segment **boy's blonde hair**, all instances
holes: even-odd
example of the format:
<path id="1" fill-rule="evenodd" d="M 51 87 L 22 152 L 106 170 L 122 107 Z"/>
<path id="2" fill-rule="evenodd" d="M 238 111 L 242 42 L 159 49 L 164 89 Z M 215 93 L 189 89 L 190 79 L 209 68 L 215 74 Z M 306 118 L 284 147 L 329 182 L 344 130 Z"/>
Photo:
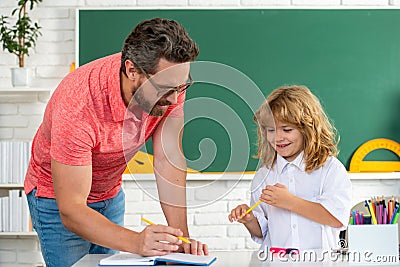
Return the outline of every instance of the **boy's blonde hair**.
<path id="1" fill-rule="evenodd" d="M 306 167 L 305 169 L 308 173 L 321 167 L 326 161 L 329 156 L 335 156 L 338 154 L 337 145 L 339 141 L 336 137 L 337 131 L 330 122 L 321 105 L 317 97 L 305 86 L 291 85 L 293 86 L 283 86 L 274 90 L 256 112 L 254 118 L 255 122 L 258 123 L 258 154 L 254 157 L 261 158 L 263 165 L 271 168 L 276 158 L 276 151 L 267 140 L 267 133 L 265 127 L 268 121 L 279 121 L 294 125 L 302 134 L 304 138 L 304 158 Z"/>

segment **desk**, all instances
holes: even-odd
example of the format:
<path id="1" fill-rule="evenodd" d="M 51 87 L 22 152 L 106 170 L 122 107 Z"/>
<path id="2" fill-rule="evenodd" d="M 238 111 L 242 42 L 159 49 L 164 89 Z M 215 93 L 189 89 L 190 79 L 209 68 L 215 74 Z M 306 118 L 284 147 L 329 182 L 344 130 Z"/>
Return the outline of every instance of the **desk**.
<path id="1" fill-rule="evenodd" d="M 250 251 L 210 251 L 210 255 L 217 257 L 217 260 L 209 266 L 215 267 L 238 266 L 244 267 L 249 266 L 261 266 L 260 262 L 257 258 L 256 252 Z M 93 254 L 91 255 L 89 254 L 84 257 L 72 267 L 95 267 L 101 259 L 106 257 L 110 255 Z M 179 266 L 177 265 L 167 265 L 170 266 Z M 185 265 L 179 265 L 181 267 Z"/>
<path id="2" fill-rule="evenodd" d="M 257 256 L 257 251 L 229 251 L 210 251 L 210 255 L 218 258 L 210 267 L 263 267 L 286 266 L 341 266 L 354 266 L 359 267 L 364 266 L 368 266 L 370 267 L 375 265 L 351 264 L 347 262 L 344 262 L 341 260 L 333 262 L 288 262 L 283 262 L 278 259 L 273 259 L 273 261 L 268 260 L 264 261 L 260 261 Z M 87 255 L 77 262 L 73 267 L 94 267 L 98 266 L 98 262 L 103 258 L 110 256 L 105 254 L 90 254 L 92 255 Z M 400 266 L 400 262 L 396 264 L 392 264 L 389 266 Z M 168 266 L 178 266 L 182 267 L 183 265 L 165 265 Z M 376 263 L 376 265 L 384 265 L 381 263 Z"/>

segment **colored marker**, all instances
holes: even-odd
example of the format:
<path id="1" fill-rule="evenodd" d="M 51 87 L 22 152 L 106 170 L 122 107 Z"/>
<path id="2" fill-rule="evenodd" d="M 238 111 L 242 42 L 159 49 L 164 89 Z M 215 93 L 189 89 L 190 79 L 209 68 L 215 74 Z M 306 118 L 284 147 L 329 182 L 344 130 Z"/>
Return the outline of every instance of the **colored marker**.
<path id="1" fill-rule="evenodd" d="M 395 208 L 393 212 L 392 218 L 391 219 L 390 224 L 394 224 L 394 221 L 395 217 L 398 212 L 399 206 L 399 205 L 396 201 L 395 206 Z"/>
<path id="2" fill-rule="evenodd" d="M 398 209 L 395 215 L 393 222 L 393 224 L 396 224 L 397 223 L 400 211 L 400 209 Z"/>
<path id="3" fill-rule="evenodd" d="M 388 205 L 388 222 L 389 224 L 392 217 L 393 211 L 393 204 L 392 200 L 389 200 Z"/>
<path id="4" fill-rule="evenodd" d="M 359 220 L 358 211 L 356 212 L 357 211 L 353 211 L 353 216 L 355 219 L 355 224 L 358 225 L 360 224 Z"/>
<path id="5" fill-rule="evenodd" d="M 381 223 L 386 224 L 387 222 L 387 210 L 386 205 L 384 199 L 383 201 L 383 222 Z"/>
<path id="6" fill-rule="evenodd" d="M 379 202 L 378 201 L 378 206 L 377 211 L 378 215 L 377 213 L 378 220 L 378 224 L 382 224 L 382 220 L 383 208 L 382 204 Z"/>

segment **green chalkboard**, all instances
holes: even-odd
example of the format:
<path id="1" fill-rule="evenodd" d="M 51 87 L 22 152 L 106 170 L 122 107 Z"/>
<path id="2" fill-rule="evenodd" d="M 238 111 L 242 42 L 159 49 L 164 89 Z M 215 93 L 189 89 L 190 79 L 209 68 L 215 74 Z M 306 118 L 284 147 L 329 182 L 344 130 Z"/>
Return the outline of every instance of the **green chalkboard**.
<path id="1" fill-rule="evenodd" d="M 186 113 L 190 115 L 185 125 L 184 148 L 188 163 L 188 167 L 206 172 L 221 172 L 252 171 L 257 168 L 258 160 L 252 158 L 256 151 L 256 129 L 252 120 L 254 107 L 263 101 L 262 95 L 266 96 L 275 88 L 285 84 L 306 84 L 320 99 L 326 111 L 338 130 L 341 138 L 339 159 L 348 167 L 352 154 L 363 142 L 381 137 L 400 142 L 400 10 L 318 10 L 284 9 L 246 10 L 79 10 L 79 46 L 78 57 L 80 65 L 100 57 L 120 51 L 124 39 L 135 25 L 142 20 L 158 17 L 174 19 L 183 24 L 200 48 L 199 61 L 211 61 L 226 65 L 207 67 L 194 65 L 192 69 L 193 77 L 197 82 L 187 93 Z M 394 154 L 377 151 L 373 159 L 398 160 Z M 261 97 L 254 91 L 255 86 L 261 90 Z M 233 68 L 230 73 L 226 66 Z"/>

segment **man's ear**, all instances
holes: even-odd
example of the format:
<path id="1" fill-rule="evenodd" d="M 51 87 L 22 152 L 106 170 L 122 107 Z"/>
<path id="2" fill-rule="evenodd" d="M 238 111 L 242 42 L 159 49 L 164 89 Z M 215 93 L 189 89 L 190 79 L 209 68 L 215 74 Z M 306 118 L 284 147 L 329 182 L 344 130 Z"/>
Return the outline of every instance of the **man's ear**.
<path id="1" fill-rule="evenodd" d="M 133 79 L 134 81 L 137 75 L 138 74 L 136 69 L 132 61 L 128 60 L 126 60 L 125 63 L 125 68 L 126 74 L 128 78 L 129 79 L 133 81 Z"/>

